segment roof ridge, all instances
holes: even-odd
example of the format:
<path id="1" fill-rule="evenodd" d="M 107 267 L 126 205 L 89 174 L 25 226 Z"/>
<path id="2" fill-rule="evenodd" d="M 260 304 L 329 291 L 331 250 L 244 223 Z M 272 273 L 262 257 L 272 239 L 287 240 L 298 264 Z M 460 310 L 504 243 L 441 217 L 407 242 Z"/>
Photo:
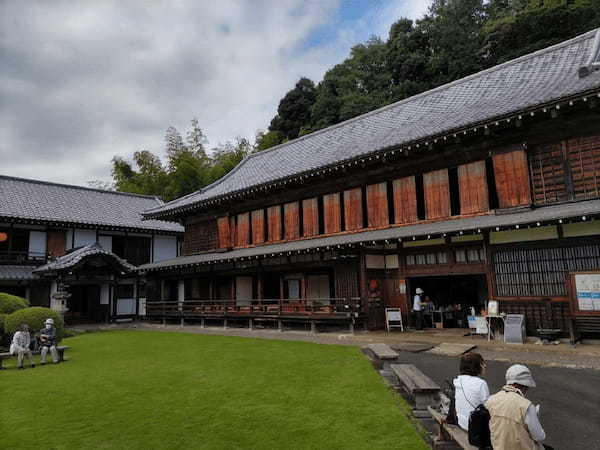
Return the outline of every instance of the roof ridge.
<path id="1" fill-rule="evenodd" d="M 153 199 L 160 201 L 159 197 L 155 195 L 147 195 L 143 194 L 131 193 L 119 191 L 113 191 L 83 186 L 74 185 L 70 184 L 53 182 L 49 181 L 25 178 L 6 175 L 0 174 L 0 179 L 4 179 L 43 185 L 62 187 L 72 189 L 78 189 L 97 192 L 107 194 L 114 194 L 121 195 L 144 198 Z"/>

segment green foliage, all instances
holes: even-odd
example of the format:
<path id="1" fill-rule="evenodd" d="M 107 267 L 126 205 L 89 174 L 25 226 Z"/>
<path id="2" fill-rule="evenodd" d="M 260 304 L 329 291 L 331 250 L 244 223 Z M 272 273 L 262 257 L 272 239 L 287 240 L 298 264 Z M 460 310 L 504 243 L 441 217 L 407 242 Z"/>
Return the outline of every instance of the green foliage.
<path id="1" fill-rule="evenodd" d="M 16 311 L 27 307 L 29 304 L 27 300 L 23 298 L 13 295 L 5 293 L 0 292 L 0 314 L 10 314 Z"/>
<path id="2" fill-rule="evenodd" d="M 168 128 L 165 135 L 165 152 L 167 156 L 166 165 L 161 161 L 159 157 L 147 150 L 135 152 L 133 156 L 133 165 L 120 157 L 114 157 L 112 161 L 112 174 L 115 187 L 117 191 L 157 196 L 168 201 L 196 191 L 218 179 L 235 167 L 245 157 L 255 149 L 247 139 L 237 138 L 234 143 L 228 142 L 212 150 L 211 155 L 207 155 L 205 146 L 207 141 L 196 119 L 192 119 L 191 128 L 187 134 L 185 143 L 178 130 L 173 127 Z"/>
<path id="3" fill-rule="evenodd" d="M 284 139 L 279 132 L 275 131 L 271 131 L 263 132 L 261 131 L 257 133 L 255 140 L 255 151 L 262 151 L 280 144 L 280 143 L 284 142 Z"/>
<path id="4" fill-rule="evenodd" d="M 311 109 L 315 101 L 316 95 L 316 89 L 314 83 L 310 80 L 306 78 L 301 78 L 296 84 L 294 88 L 287 93 L 281 100 L 278 107 L 278 113 L 272 120 L 268 131 L 277 133 L 285 139 L 293 139 L 298 137 L 301 128 L 306 124 L 310 122 L 311 114 Z"/>
<path id="5" fill-rule="evenodd" d="M 179 448 L 226 449 L 252 448 L 257 449 L 400 449 L 423 450 L 429 448 L 420 436 L 409 418 L 410 409 L 404 400 L 387 387 L 357 347 L 167 332 L 119 331 L 84 334 L 64 341 L 71 348 L 67 354 L 68 363 L 21 371 L 13 370 L 15 358 L 5 362 L 8 368 L 2 375 L 2 406 L 0 413 L 2 428 L 2 448 L 119 449 Z M 41 405 L 50 405 L 52 414 L 40 413 Z"/>
<path id="6" fill-rule="evenodd" d="M 415 22 L 402 17 L 391 26 L 387 42 L 373 37 L 365 43 L 355 46 L 346 60 L 327 71 L 316 89 L 315 98 L 309 119 L 293 128 L 305 133 L 326 127 L 482 70 L 491 66 L 570 38 L 596 27 L 600 27 L 600 0 L 433 0 L 426 15 Z M 286 135 L 291 139 L 298 137 L 300 133 Z M 280 114 L 273 119 L 278 124 Z"/>
<path id="7" fill-rule="evenodd" d="M 44 328 L 44 323 L 46 319 L 53 318 L 59 339 L 64 335 L 64 322 L 61 316 L 55 311 L 51 309 L 43 307 L 30 307 L 18 310 L 6 316 L 4 320 L 4 326 L 6 334 L 14 334 L 22 324 L 27 324 L 32 331 L 37 331 Z"/>

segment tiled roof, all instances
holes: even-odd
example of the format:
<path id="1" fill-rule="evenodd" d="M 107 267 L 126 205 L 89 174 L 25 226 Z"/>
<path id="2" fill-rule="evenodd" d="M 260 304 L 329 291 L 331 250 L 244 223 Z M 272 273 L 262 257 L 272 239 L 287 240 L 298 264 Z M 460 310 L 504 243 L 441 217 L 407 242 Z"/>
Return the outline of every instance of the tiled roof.
<path id="1" fill-rule="evenodd" d="M 485 123 L 600 89 L 600 73 L 594 72 L 580 78 L 578 71 L 595 56 L 594 39 L 600 33 L 598 29 L 551 47 L 538 51 L 398 102 L 262 152 L 250 155 L 225 177 L 199 191 L 146 211 L 145 216 L 150 218 L 163 217 L 172 212 L 185 210 L 204 201 L 331 165 L 379 151 L 446 134 L 478 124 Z"/>
<path id="2" fill-rule="evenodd" d="M 6 281 L 7 280 L 30 280 L 34 278 L 32 272 L 37 266 L 8 265 L 0 265 L 0 280 Z"/>
<path id="3" fill-rule="evenodd" d="M 537 209 L 522 210 L 518 212 L 497 215 L 493 213 L 472 217 L 404 226 L 346 234 L 341 234 L 318 238 L 307 239 L 247 248 L 241 248 L 226 252 L 216 252 L 180 257 L 173 259 L 139 266 L 137 270 L 156 270 L 168 268 L 181 267 L 211 262 L 225 261 L 234 259 L 301 251 L 319 248 L 324 249 L 341 245 L 367 243 L 374 241 L 394 240 L 401 239 L 405 240 L 414 237 L 440 236 L 444 233 L 473 232 L 484 230 L 530 224 L 545 223 L 561 219 L 578 218 L 585 216 L 589 218 L 600 213 L 600 200 L 589 200 L 581 202 L 550 206 Z"/>
<path id="4" fill-rule="evenodd" d="M 0 175 L 0 223 L 3 218 L 28 220 L 44 222 L 57 222 L 145 230 L 143 231 L 183 232 L 183 228 L 179 224 L 157 220 L 142 220 L 141 213 L 145 210 L 161 205 L 161 201 L 155 197 L 114 192 L 69 185 L 58 184 L 40 181 L 10 177 Z"/>
<path id="5" fill-rule="evenodd" d="M 55 272 L 70 269 L 77 265 L 85 259 L 96 256 L 103 255 L 113 260 L 114 263 L 119 267 L 122 272 L 130 272 L 136 269 L 136 267 L 125 260 L 110 252 L 102 248 L 97 242 L 74 250 L 61 257 L 47 264 L 33 270 L 33 274 L 42 274 L 48 272 Z"/>

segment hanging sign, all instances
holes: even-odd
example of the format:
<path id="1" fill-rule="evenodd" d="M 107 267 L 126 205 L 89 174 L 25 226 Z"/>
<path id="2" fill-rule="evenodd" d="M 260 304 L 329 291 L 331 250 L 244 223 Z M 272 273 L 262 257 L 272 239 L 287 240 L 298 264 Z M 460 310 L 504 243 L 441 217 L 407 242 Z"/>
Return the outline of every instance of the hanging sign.
<path id="1" fill-rule="evenodd" d="M 401 310 L 400 308 L 385 308 L 386 322 L 386 327 L 387 333 L 393 328 L 400 328 L 404 332 L 403 326 Z"/>
<path id="2" fill-rule="evenodd" d="M 600 311 L 600 274 L 575 274 L 575 285 L 577 305 L 580 311 Z"/>

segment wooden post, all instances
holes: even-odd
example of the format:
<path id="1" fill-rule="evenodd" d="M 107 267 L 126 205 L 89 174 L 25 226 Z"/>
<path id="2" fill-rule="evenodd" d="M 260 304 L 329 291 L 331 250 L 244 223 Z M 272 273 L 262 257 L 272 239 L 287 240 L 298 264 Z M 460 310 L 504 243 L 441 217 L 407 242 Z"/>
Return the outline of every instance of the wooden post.
<path id="1" fill-rule="evenodd" d="M 316 329 L 316 325 L 315 321 L 311 320 L 310 322 L 311 328 L 311 334 L 313 335 L 317 333 Z"/>
<path id="2" fill-rule="evenodd" d="M 205 323 L 205 319 L 203 316 L 201 319 L 201 328 L 206 328 Z"/>
<path id="3" fill-rule="evenodd" d="M 223 329 L 227 329 L 227 319 L 225 316 L 224 321 Z"/>
<path id="4" fill-rule="evenodd" d="M 249 318 L 249 330 L 252 331 L 253 329 L 253 319 L 251 318 Z"/>
<path id="5" fill-rule="evenodd" d="M 281 319 L 279 319 L 278 322 L 278 330 L 281 332 L 285 331 L 283 329 L 283 323 Z"/>

